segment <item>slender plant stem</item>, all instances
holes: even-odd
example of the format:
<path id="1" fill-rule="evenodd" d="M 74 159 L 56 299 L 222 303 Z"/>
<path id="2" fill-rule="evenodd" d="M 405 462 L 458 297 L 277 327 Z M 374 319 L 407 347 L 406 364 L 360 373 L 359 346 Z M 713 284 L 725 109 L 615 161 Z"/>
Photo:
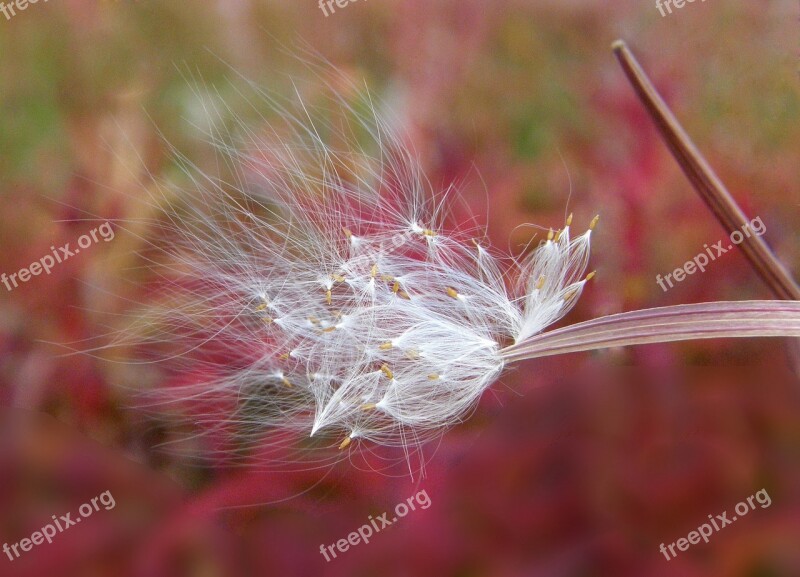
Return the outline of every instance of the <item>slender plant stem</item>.
<path id="1" fill-rule="evenodd" d="M 501 354 L 505 361 L 510 363 L 539 357 L 620 346 L 714 338 L 757 337 L 800 337 L 800 301 L 732 301 L 676 305 L 621 313 L 598 318 L 539 334 L 502 350 Z"/>
<path id="2" fill-rule="evenodd" d="M 623 70 L 676 160 L 697 192 L 730 236 L 734 230 L 740 230 L 749 220 L 664 101 L 623 39 L 613 43 L 612 48 Z M 791 275 L 760 236 L 747 235 L 740 246 L 747 260 L 777 298 L 784 300 L 800 300 L 800 287 Z M 787 342 L 790 359 L 796 373 L 800 376 L 800 341 L 794 339 Z"/>
<path id="3" fill-rule="evenodd" d="M 618 40 L 611 46 L 627 77 L 655 124 L 673 155 L 697 192 L 729 234 L 736 230 L 741 230 L 749 220 L 661 97 L 633 54 L 624 41 Z M 760 236 L 750 235 L 745 237 L 740 246 L 744 254 L 759 275 L 779 299 L 790 300 L 800 300 L 800 287 Z"/>

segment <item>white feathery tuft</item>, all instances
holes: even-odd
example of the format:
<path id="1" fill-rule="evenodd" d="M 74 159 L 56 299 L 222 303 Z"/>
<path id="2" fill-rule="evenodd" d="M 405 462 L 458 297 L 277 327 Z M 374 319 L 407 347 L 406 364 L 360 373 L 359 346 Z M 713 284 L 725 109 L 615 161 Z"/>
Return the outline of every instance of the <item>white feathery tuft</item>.
<path id="1" fill-rule="evenodd" d="M 172 359 L 182 371 L 203 376 L 171 392 L 175 399 L 204 399 L 224 408 L 200 424 L 258 443 L 277 429 L 314 437 L 331 432 L 344 449 L 354 440 L 401 447 L 423 443 L 466 417 L 484 391 L 498 378 L 505 364 L 501 349 L 537 334 L 567 313 L 582 293 L 592 230 L 573 238 L 569 224 L 550 235 L 522 261 L 498 256 L 478 232 L 446 227 L 449 193 L 434 191 L 423 175 L 417 158 L 366 97 L 351 103 L 338 91 L 323 106 L 313 107 L 299 100 L 293 109 L 260 92 L 281 117 L 262 134 L 238 120 L 235 135 L 212 128 L 208 134 L 229 176 L 212 176 L 183 160 L 185 173 L 191 178 L 187 203 L 171 215 L 167 227 L 178 238 L 168 249 L 171 259 L 162 277 L 161 294 L 142 318 L 149 331 L 148 343 L 182 343 L 182 351 Z"/>
<path id="2" fill-rule="evenodd" d="M 326 85 L 332 94 L 313 107 L 307 98 L 288 103 L 255 88 L 256 98 L 245 99 L 262 120 L 266 103 L 278 119 L 259 130 L 224 106 L 225 99 L 197 88 L 209 126 L 205 134 L 217 152 L 217 174 L 205 172 L 175 152 L 189 186 L 164 212 L 165 200 L 175 197 L 175 186 L 160 187 L 148 197 L 157 220 L 145 219 L 148 266 L 156 273 L 155 287 L 134 323 L 103 348 L 134 346 L 146 361 L 159 360 L 166 370 L 153 394 L 160 405 L 173 405 L 193 423 L 192 435 L 176 443 L 204 438 L 203 447 L 183 447 L 211 458 L 296 466 L 302 454 L 322 446 L 359 447 L 370 457 L 378 447 L 401 447 L 410 466 L 408 449 L 419 446 L 465 418 L 508 363 L 557 354 L 621 346 L 706 338 L 755 337 L 800 337 L 800 302 L 752 301 L 680 305 L 618 313 L 543 333 L 573 307 L 593 273 L 584 276 L 596 217 L 585 232 L 573 238 L 569 216 L 562 230 L 553 231 L 520 261 L 494 252 L 480 229 L 448 226 L 447 206 L 454 200 L 451 188 L 439 192 L 426 180 L 414 152 L 368 98 L 351 85 L 319 74 L 315 86 Z M 127 228 L 136 235 L 137 223 L 130 220 Z"/>

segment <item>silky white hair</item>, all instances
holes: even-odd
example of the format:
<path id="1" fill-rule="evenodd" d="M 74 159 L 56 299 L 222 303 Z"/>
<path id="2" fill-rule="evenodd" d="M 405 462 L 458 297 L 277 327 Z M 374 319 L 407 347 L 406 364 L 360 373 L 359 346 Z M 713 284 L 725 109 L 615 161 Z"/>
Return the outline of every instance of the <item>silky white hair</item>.
<path id="1" fill-rule="evenodd" d="M 282 459 L 275 451 L 267 458 L 267 447 L 288 446 L 293 438 L 323 438 L 328 445 L 417 446 L 464 419 L 505 367 L 500 349 L 535 335 L 567 313 L 583 291 L 592 230 L 573 237 L 569 220 L 520 260 L 497 255 L 477 228 L 448 225 L 448 204 L 455 201 L 453 189 L 435 190 L 422 174 L 420 163 L 399 130 L 365 93 L 347 84 L 313 106 L 303 97 L 288 103 L 253 87 L 260 103 L 267 102 L 277 114 L 262 130 L 230 113 L 221 99 L 203 95 L 209 126 L 206 136 L 216 149 L 222 170 L 213 175 L 177 155 L 189 183 L 182 204 L 170 208 L 159 224 L 169 241 L 155 244 L 170 255 L 158 269 L 159 288 L 118 343 L 156 346 L 153 358 L 166 361 L 180 377 L 155 392 L 161 402 L 181 404 L 194 401 L 203 409 L 191 417 L 199 433 L 227 439 L 213 442 L 219 452 L 233 451 L 227 442 L 257 450 L 263 458 Z M 223 128 L 219 118 L 232 116 L 235 125 Z M 151 201 L 164 206 L 163 189 Z"/>

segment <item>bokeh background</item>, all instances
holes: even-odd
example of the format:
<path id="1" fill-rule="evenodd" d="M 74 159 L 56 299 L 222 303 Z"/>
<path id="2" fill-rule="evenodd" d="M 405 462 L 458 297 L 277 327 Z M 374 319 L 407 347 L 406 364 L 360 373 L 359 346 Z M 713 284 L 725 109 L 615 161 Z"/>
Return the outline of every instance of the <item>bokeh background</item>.
<path id="1" fill-rule="evenodd" d="M 167 178 L 179 172 L 167 142 L 198 164 L 212 161 L 207 144 L 191 123 L 198 116 L 197 78 L 235 105 L 235 73 L 271 90 L 286 90 L 288 76 L 308 74 L 294 48 L 311 49 L 393 107 L 435 185 L 456 184 L 497 245 L 519 253 L 534 233 L 524 222 L 557 228 L 571 210 L 579 229 L 597 213 L 602 215 L 590 265 L 599 272 L 567 322 L 624 310 L 675 303 L 771 297 L 737 251 L 664 293 L 654 281 L 725 236 L 683 177 L 633 95 L 609 50 L 614 38 L 627 39 L 672 107 L 747 212 L 764 220 L 768 241 L 789 269 L 800 271 L 798 7 L 795 1 L 711 0 L 686 5 L 663 18 L 650 0 L 358 0 L 326 17 L 312 0 L 141 1 L 55 0 L 33 4 L 0 25 L 0 271 L 12 273 L 92 228 L 83 216 L 122 220 L 141 217 L 136 199 L 148 177 Z M 77 342 L 105 332 L 125 298 L 136 296 L 136 239 L 121 233 L 12 291 L 0 290 L 0 542 L 14 543 L 102 492 L 111 490 L 117 505 L 13 562 L 0 555 L 0 575 L 274 576 L 662 576 L 796 577 L 800 569 L 800 383 L 788 370 L 782 342 L 773 340 L 656 345 L 526 362 L 504 377 L 484 399 L 473 417 L 427 450 L 425 477 L 390 477 L 347 466 L 291 474 L 193 461 L 157 449 L 170 426 L 129 408 L 136 370 L 84 355 L 69 355 L 52 343 Z M 327 564 L 319 551 L 423 488 L 433 503 Z M 669 562 L 657 550 L 761 489 L 767 489 L 773 505 L 753 512 Z"/>

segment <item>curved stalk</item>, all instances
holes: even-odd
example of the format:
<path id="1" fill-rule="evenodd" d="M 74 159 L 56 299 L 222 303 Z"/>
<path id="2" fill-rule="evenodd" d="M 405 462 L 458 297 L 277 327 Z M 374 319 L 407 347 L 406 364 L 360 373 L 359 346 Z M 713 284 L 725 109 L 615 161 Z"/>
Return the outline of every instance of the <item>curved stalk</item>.
<path id="1" fill-rule="evenodd" d="M 800 337 L 800 301 L 732 301 L 678 305 L 633 311 L 606 316 L 536 335 L 502 350 L 501 354 L 507 363 L 552 355 L 622 346 L 698 339 L 752 337 Z"/>

